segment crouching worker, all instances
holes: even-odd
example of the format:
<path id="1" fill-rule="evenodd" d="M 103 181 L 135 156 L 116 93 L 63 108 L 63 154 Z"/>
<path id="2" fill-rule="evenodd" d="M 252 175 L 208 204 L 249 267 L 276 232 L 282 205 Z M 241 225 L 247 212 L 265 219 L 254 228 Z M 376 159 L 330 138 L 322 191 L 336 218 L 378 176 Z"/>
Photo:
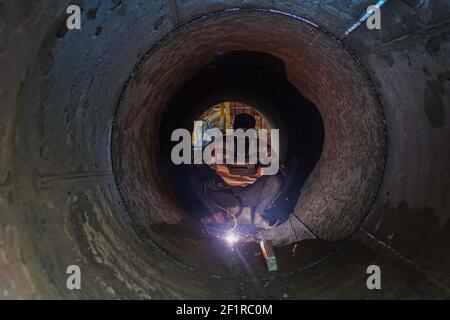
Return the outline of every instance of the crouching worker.
<path id="1" fill-rule="evenodd" d="M 277 225 L 278 221 L 267 211 L 278 197 L 280 193 L 282 182 L 282 175 L 278 168 L 276 174 L 263 175 L 264 166 L 259 163 L 255 165 L 246 162 L 249 158 L 249 145 L 246 139 L 245 157 L 246 161 L 245 165 L 234 165 L 217 163 L 210 165 L 205 164 L 197 166 L 190 176 L 189 180 L 190 186 L 195 195 L 207 210 L 208 214 L 202 218 L 202 222 L 206 224 L 219 224 L 226 223 L 230 216 L 238 214 L 242 212 L 242 208 L 247 207 L 251 208 L 250 219 L 253 224 L 258 228 L 268 229 Z M 249 129 L 255 129 L 256 120 L 253 116 L 244 113 L 236 116 L 233 123 L 233 130 L 243 129 L 245 131 Z M 234 145 L 235 157 L 238 151 L 243 152 Z M 224 150 L 228 147 L 224 141 Z M 257 145 L 259 148 L 259 139 Z"/>

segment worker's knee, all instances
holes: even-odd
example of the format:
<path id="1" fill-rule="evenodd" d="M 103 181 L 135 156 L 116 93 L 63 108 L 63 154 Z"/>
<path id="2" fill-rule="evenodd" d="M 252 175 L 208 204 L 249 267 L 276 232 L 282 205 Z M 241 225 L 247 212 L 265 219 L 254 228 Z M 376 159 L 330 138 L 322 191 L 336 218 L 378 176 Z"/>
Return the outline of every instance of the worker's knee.
<path id="1" fill-rule="evenodd" d="M 265 186 L 266 187 L 271 189 L 269 190 L 278 191 L 281 189 L 282 181 L 281 177 L 278 175 L 273 175 L 266 181 Z"/>

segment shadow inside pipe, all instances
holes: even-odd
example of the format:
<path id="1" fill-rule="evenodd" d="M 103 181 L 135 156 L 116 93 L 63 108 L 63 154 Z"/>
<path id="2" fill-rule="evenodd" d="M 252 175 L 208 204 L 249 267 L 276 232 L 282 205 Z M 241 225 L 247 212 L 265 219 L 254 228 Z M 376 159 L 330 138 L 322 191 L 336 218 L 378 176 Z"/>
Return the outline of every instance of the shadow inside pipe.
<path id="1" fill-rule="evenodd" d="M 267 120 L 270 128 L 279 129 L 280 135 L 280 157 L 284 170 L 280 195 L 270 210 L 270 215 L 281 223 L 285 221 L 296 205 L 302 187 L 320 158 L 323 146 L 325 133 L 321 115 L 315 105 L 303 97 L 287 78 L 284 62 L 275 56 L 258 52 L 229 52 L 216 55 L 211 63 L 182 86 L 169 105 L 160 129 L 160 144 L 164 170 L 169 178 L 169 184 L 181 208 L 190 215 L 197 218 L 210 214 L 197 198 L 187 182 L 195 169 L 194 165 L 174 165 L 171 160 L 171 152 L 176 143 L 171 141 L 171 133 L 176 129 L 183 128 L 193 132 L 194 121 L 212 106 L 224 101 L 238 101 L 251 106 Z"/>

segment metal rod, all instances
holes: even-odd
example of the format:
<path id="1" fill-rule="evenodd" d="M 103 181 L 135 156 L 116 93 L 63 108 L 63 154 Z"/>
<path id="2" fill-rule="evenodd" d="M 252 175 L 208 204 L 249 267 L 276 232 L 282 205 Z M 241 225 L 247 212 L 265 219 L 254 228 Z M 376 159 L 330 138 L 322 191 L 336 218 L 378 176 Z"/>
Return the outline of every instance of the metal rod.
<path id="1" fill-rule="evenodd" d="M 368 10 L 366 14 L 365 14 L 355 23 L 346 31 L 343 37 L 344 38 L 354 31 L 355 30 L 362 24 L 366 21 L 378 10 L 390 0 L 381 0 L 376 4 L 375 4 L 373 8 L 370 10 Z"/>

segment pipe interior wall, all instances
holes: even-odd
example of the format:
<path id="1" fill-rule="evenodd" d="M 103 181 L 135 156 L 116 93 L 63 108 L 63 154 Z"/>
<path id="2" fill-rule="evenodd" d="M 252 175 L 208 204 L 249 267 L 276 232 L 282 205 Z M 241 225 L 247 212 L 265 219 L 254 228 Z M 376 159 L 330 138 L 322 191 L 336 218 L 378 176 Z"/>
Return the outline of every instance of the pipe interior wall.
<path id="1" fill-rule="evenodd" d="M 136 2 L 82 0 L 82 30 L 65 30 L 67 1 L 5 1 L 0 4 L 0 298 L 343 298 L 450 298 L 450 219 L 450 147 L 449 113 L 450 99 L 450 7 L 447 1 L 391 1 L 383 7 L 382 30 L 368 30 L 363 25 L 342 42 L 337 40 L 365 11 L 365 4 L 336 1 L 324 5 L 317 1 L 198 1 L 154 1 Z M 175 200 L 160 164 L 159 126 L 174 94 L 219 52 L 240 51 L 266 52 L 283 60 L 290 83 L 318 108 L 324 122 L 325 136 L 322 156 L 305 184 L 290 220 L 271 235 L 283 251 L 288 243 L 299 243 L 301 255 L 295 264 L 277 274 L 268 274 L 255 259 L 252 277 L 218 243 L 205 239 Z M 366 290 L 367 265 L 378 264 L 383 271 L 384 290 Z M 67 290 L 67 266 L 79 265 L 83 276 L 83 290 Z M 244 258 L 251 261 L 252 249 L 243 249 Z"/>

